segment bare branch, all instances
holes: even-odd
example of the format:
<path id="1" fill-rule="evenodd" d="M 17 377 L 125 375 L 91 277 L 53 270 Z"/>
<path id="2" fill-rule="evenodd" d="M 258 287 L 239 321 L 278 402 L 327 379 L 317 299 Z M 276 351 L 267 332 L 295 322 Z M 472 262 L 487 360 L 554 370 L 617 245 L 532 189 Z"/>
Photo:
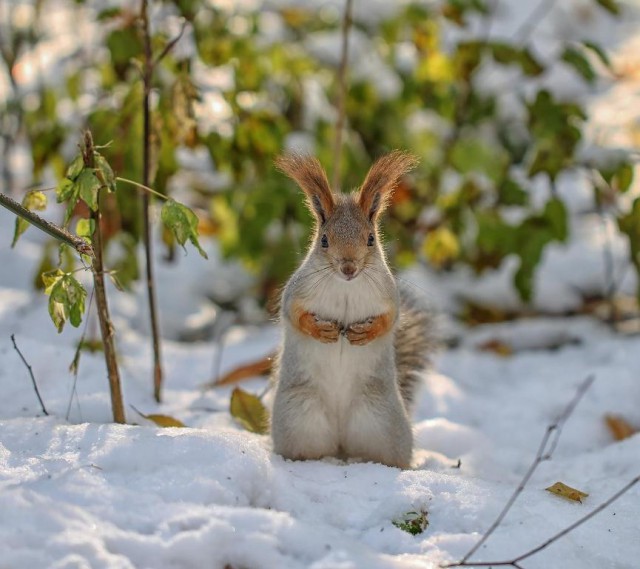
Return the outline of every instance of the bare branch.
<path id="1" fill-rule="evenodd" d="M 556 448 L 564 426 L 586 391 L 590 388 L 596 377 L 592 374 L 587 377 L 578 388 L 574 396 L 555 422 L 548 426 L 542 439 L 534 460 L 525 474 L 520 483 L 496 519 L 477 543 L 458 562 L 445 564 L 441 567 L 483 566 L 487 563 L 476 564 L 468 562 L 469 558 L 483 545 L 503 521 L 517 499 L 523 491 L 535 471 L 542 462 L 550 459 Z M 505 562 L 500 565 L 514 565 L 514 562 Z"/>
<path id="2" fill-rule="evenodd" d="M 640 475 L 638 475 L 604 502 L 602 503 L 593 510 L 575 522 L 553 536 L 538 546 L 523 554 L 515 558 L 512 562 L 518 562 L 532 556 L 541 551 L 556 541 L 574 530 L 605 509 L 632 488 L 636 484 L 640 481 Z"/>
<path id="3" fill-rule="evenodd" d="M 510 566 L 521 569 L 524 567 L 518 563 L 540 552 L 574 530 L 605 509 L 631 489 L 634 486 L 640 482 L 640 475 L 638 475 L 610 497 L 590 512 L 537 546 L 511 560 L 473 562 L 463 561 L 448 565 L 444 565 L 444 567 L 487 567 Z"/>
<path id="4" fill-rule="evenodd" d="M 157 55 L 153 62 L 154 67 L 163 60 L 166 55 L 171 52 L 171 51 L 181 38 L 183 35 L 187 25 L 187 20 L 183 18 L 182 21 L 181 28 L 177 36 L 168 42 L 161 52 Z"/>
<path id="5" fill-rule="evenodd" d="M 44 403 L 39 391 L 37 384 L 31 365 L 27 361 L 18 347 L 15 338 L 14 333 L 10 335 L 14 348 L 20 357 L 22 361 L 27 368 L 37 397 L 44 415 L 50 415 L 47 411 Z"/>
<path id="6" fill-rule="evenodd" d="M 333 187 L 338 192 L 340 184 L 340 171 L 342 148 L 342 132 L 344 127 L 345 117 L 346 81 L 346 77 L 348 61 L 348 44 L 349 32 L 352 22 L 352 0 L 345 0 L 345 5 L 342 23 L 342 37 L 341 58 L 337 74 L 338 82 L 337 111 L 337 118 L 335 128 L 334 150 L 333 171 Z"/>
<path id="7" fill-rule="evenodd" d="M 153 375 L 153 386 L 154 396 L 157 402 L 161 401 L 163 374 L 161 351 L 161 345 L 155 288 L 153 258 L 153 244 L 151 236 L 150 206 L 151 202 L 149 194 L 145 192 L 141 195 L 143 223 L 143 240 L 145 252 L 145 266 L 147 297 L 149 312 L 152 341 L 154 368 Z M 140 9 L 140 16 L 142 24 L 144 51 L 143 73 L 144 93 L 142 105 L 143 117 L 143 134 L 142 147 L 143 152 L 142 187 L 149 187 L 151 183 L 151 121 L 150 96 L 154 68 L 148 12 L 148 0 L 141 0 Z M 163 52 L 161 57 L 167 54 Z"/>
<path id="8" fill-rule="evenodd" d="M 44 219 L 35 213 L 23 207 L 22 205 L 3 193 L 0 193 L 0 204 L 10 211 L 51 236 L 71 246 L 79 253 L 94 258 L 94 252 L 92 246 L 85 240 L 77 236 L 72 234 L 63 228 Z"/>

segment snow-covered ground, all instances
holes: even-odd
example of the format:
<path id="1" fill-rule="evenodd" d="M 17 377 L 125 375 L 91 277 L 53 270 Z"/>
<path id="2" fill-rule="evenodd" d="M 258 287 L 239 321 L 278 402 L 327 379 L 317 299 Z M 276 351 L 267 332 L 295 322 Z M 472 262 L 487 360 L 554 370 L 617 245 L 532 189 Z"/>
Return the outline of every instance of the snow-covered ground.
<path id="1" fill-rule="evenodd" d="M 68 369 L 80 331 L 70 328 L 58 336 L 48 318 L 45 297 L 26 288 L 39 255 L 38 235 L 31 229 L 15 250 L 8 249 L 13 225 L 11 215 L 2 211 L 0 217 L 0 383 L 4 389 L 0 405 L 0 566 L 15 569 L 40 567 L 73 568 L 320 568 L 431 567 L 461 557 L 490 525 L 533 459 L 545 429 L 557 417 L 586 376 L 594 373 L 597 379 L 567 423 L 552 461 L 543 463 L 503 524 L 476 556 L 477 560 L 507 560 L 534 547 L 595 507 L 640 473 L 640 435 L 615 443 L 604 424 L 604 414 L 617 413 L 640 426 L 640 339 L 618 337 L 590 318 L 527 320 L 464 331 L 459 347 L 441 353 L 419 399 L 414 424 L 416 446 L 413 469 L 402 471 L 375 464 L 346 464 L 338 461 L 288 462 L 271 452 L 268 437 L 244 432 L 228 415 L 229 388 L 203 391 L 200 386 L 211 378 L 216 348 L 211 344 L 165 343 L 166 383 L 165 404 L 157 406 L 152 399 L 148 338 L 133 325 L 131 297 L 114 291 L 111 297 L 118 338 L 126 402 L 145 413 L 165 413 L 184 421 L 190 428 L 164 429 L 154 426 L 128 407 L 129 426 L 111 425 L 106 375 L 101 355 L 83 354 L 75 395 Z M 640 557 L 640 485 L 577 530 L 522 564 L 527 568 L 636 568 Z M 279 341 L 276 328 L 237 329 L 229 335 L 223 355 L 222 371 L 270 352 Z M 428 511 L 429 527 L 415 537 L 396 528 L 391 522 L 409 511 Z M 543 490 L 558 480 L 589 493 L 582 504 L 568 502 Z M 9 341 L 11 333 L 31 364 L 50 417 L 43 417 L 26 369 Z M 517 352 L 506 358 L 477 348 L 491 340 L 510 343 Z M 204 279 L 207 264 L 192 252 L 173 271 L 200 266 Z M 570 343 L 552 352 L 540 348 L 551 337 Z M 264 388 L 264 381 L 254 380 L 244 386 L 258 393 Z M 177 294 L 176 283 L 160 279 L 160 285 Z"/>

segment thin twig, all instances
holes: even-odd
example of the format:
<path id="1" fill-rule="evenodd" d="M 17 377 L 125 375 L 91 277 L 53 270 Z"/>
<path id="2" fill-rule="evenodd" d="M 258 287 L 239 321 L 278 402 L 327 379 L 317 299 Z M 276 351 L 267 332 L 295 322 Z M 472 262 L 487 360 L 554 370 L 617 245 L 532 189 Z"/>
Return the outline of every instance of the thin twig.
<path id="1" fill-rule="evenodd" d="M 587 377 L 578 388 L 574 396 L 555 422 L 548 426 L 542 439 L 534 460 L 525 474 L 520 483 L 498 516 L 478 542 L 458 562 L 445 564 L 441 567 L 450 567 L 471 566 L 468 560 L 487 540 L 500 525 L 525 487 L 535 471 L 542 462 L 550 459 L 556 448 L 565 423 L 569 418 L 586 391 L 590 388 L 596 377 L 592 374 Z M 501 565 L 513 565 L 513 562 L 506 562 Z"/>
<path id="2" fill-rule="evenodd" d="M 153 390 L 156 401 L 160 403 L 163 378 L 161 351 L 161 345 L 155 288 L 153 260 L 153 245 L 151 235 L 150 207 L 151 203 L 149 194 L 145 192 L 142 196 L 143 234 L 143 239 L 145 251 L 146 283 L 150 322 L 152 341 L 154 369 L 153 374 Z M 143 98 L 143 159 L 142 186 L 150 187 L 151 167 L 151 121 L 150 98 L 154 68 L 148 13 L 148 0 L 141 0 L 140 15 L 142 27 L 144 51 L 143 74 L 144 93 Z"/>
<path id="3" fill-rule="evenodd" d="M 146 191 L 164 200 L 170 200 L 169 196 L 163 194 L 147 186 L 129 179 L 118 176 L 119 177 L 114 178 L 118 181 L 132 185 L 138 188 Z"/>
<path id="4" fill-rule="evenodd" d="M 600 198 L 596 200 L 597 211 L 601 221 L 602 229 L 604 234 L 603 255 L 604 284 L 605 288 L 605 300 L 609 307 L 609 322 L 613 327 L 617 322 L 617 310 L 615 304 L 615 298 L 624 276 L 625 272 L 621 270 L 621 276 L 616 279 L 615 270 L 615 266 L 612 241 L 607 225 L 606 213 Z M 593 185 L 601 190 L 605 190 L 610 194 L 613 192 L 611 187 L 601 174 L 601 173 L 592 167 L 589 173 Z"/>
<path id="5" fill-rule="evenodd" d="M 35 213 L 25 208 L 21 204 L 4 194 L 0 193 L 0 204 L 10 211 L 51 236 L 71 246 L 79 253 L 94 258 L 94 251 L 91 245 L 87 241 L 82 238 L 72 234 L 63 228 L 44 219 Z"/>
<path id="6" fill-rule="evenodd" d="M 530 14 L 513 35 L 515 41 L 523 42 L 527 40 L 536 28 L 555 4 L 557 0 L 542 0 Z"/>
<path id="7" fill-rule="evenodd" d="M 337 108 L 337 116 L 335 128 L 333 172 L 333 186 L 336 191 L 339 191 L 341 168 L 342 142 L 342 137 L 345 119 L 346 79 L 348 60 L 348 44 L 349 32 L 352 22 L 352 8 L 353 0 L 345 0 L 345 5 L 342 22 L 342 33 L 341 56 L 340 62 L 337 74 L 338 81 Z"/>
<path id="8" fill-rule="evenodd" d="M 18 347 L 15 338 L 14 333 L 10 335 L 14 348 L 20 357 L 22 361 L 27 368 L 37 397 L 42 409 L 43 413 L 48 416 L 49 414 L 46 409 L 45 405 L 39 391 L 37 384 L 31 365 L 27 361 Z"/>
<path id="9" fill-rule="evenodd" d="M 636 484 L 640 481 L 640 475 L 638 475 L 604 502 L 602 503 L 593 510 L 575 522 L 559 532 L 538 546 L 523 554 L 515 558 L 513 561 L 518 562 L 532 556 L 541 551 L 565 535 L 571 532 L 605 509 L 632 488 Z"/>
<path id="10" fill-rule="evenodd" d="M 153 64 L 154 67 L 162 61 L 166 56 L 175 46 L 181 38 L 186 28 L 187 24 L 187 20 L 183 18 L 182 21 L 181 28 L 177 36 L 168 42 L 167 44 L 157 57 L 154 59 Z"/>
<path id="11" fill-rule="evenodd" d="M 638 475 L 610 497 L 590 512 L 577 520 L 539 545 L 520 555 L 510 560 L 467 562 L 461 562 L 449 565 L 445 565 L 445 567 L 485 567 L 510 566 L 523 569 L 519 562 L 535 555 L 574 530 L 605 509 L 627 492 L 635 485 L 640 482 L 640 475 Z"/>

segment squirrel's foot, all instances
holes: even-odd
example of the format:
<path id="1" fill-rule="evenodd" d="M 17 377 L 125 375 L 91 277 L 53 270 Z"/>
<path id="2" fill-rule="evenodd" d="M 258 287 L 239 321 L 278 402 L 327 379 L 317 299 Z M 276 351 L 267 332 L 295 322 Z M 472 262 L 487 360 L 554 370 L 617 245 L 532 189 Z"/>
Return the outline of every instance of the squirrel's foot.
<path id="1" fill-rule="evenodd" d="M 324 343 L 333 343 L 337 342 L 340 332 L 340 327 L 337 322 L 328 320 L 322 320 L 314 315 L 314 326 L 317 332 L 313 334 L 313 337 Z"/>
<path id="2" fill-rule="evenodd" d="M 311 312 L 306 311 L 298 304 L 294 303 L 291 320 L 294 326 L 302 333 L 324 343 L 333 343 L 337 342 L 341 330 L 340 326 L 337 322 L 329 320 L 323 320 Z"/>
<path id="3" fill-rule="evenodd" d="M 349 325 L 344 331 L 345 336 L 352 345 L 364 345 L 372 341 L 378 334 L 375 328 L 375 319 L 371 318 L 364 321 Z"/>
<path id="4" fill-rule="evenodd" d="M 390 331 L 393 325 L 393 317 L 392 313 L 384 313 L 366 320 L 349 325 L 344 331 L 345 336 L 352 345 L 365 345 Z"/>

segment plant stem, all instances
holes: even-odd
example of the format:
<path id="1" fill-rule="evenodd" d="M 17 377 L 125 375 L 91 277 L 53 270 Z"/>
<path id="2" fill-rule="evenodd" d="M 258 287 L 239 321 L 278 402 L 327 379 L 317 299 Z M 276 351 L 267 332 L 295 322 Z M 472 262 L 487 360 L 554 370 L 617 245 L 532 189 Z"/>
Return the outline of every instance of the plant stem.
<path id="1" fill-rule="evenodd" d="M 37 384 L 31 365 L 27 361 L 17 345 L 14 334 L 10 335 L 15 350 L 18 354 L 27 369 L 31 379 L 37 398 L 39 402 L 44 415 L 50 415 L 47 411 L 44 403 L 39 391 Z"/>
<path id="2" fill-rule="evenodd" d="M 122 423 L 126 422 L 117 358 L 114 335 L 114 329 L 110 319 L 106 291 L 104 281 L 104 274 L 102 253 L 103 247 L 100 223 L 101 216 L 100 207 L 101 198 L 103 191 L 98 192 L 98 206 L 96 211 L 91 211 L 91 218 L 94 222 L 93 242 L 95 246 L 95 253 L 92 268 L 96 303 L 104 349 L 105 360 L 109 381 L 113 418 L 115 423 Z M 85 131 L 84 142 L 82 149 L 84 164 L 87 168 L 95 168 L 93 140 L 90 131 Z"/>
<path id="3" fill-rule="evenodd" d="M 161 344 L 157 314 L 155 289 L 153 272 L 153 254 L 149 211 L 150 207 L 150 196 L 146 191 L 142 196 L 143 237 L 146 261 L 146 280 L 154 360 L 153 385 L 154 396 L 157 402 L 161 401 L 163 374 L 161 359 Z M 150 103 L 149 99 L 153 74 L 154 63 L 152 53 L 147 6 L 147 0 L 141 0 L 140 14 L 143 30 L 144 53 L 143 74 L 144 91 L 143 100 L 143 166 L 142 185 L 148 188 L 150 184 L 150 152 L 151 148 Z"/>
<path id="4" fill-rule="evenodd" d="M 144 190 L 166 201 L 170 199 L 167 195 L 162 194 L 151 188 L 147 186 L 129 179 L 121 177 L 115 177 L 116 181 L 118 181 L 129 184 Z"/>
<path id="5" fill-rule="evenodd" d="M 25 208 L 21 204 L 4 194 L 0 193 L 0 204 L 10 211 L 51 236 L 71 246 L 79 253 L 93 258 L 95 257 L 93 248 L 87 241 L 71 233 L 59 226 L 44 219 L 35 213 Z"/>
<path id="6" fill-rule="evenodd" d="M 343 15 L 342 30 L 341 57 L 337 75 L 338 80 L 337 117 L 335 128 L 333 171 L 333 188 L 339 192 L 341 170 L 342 136 L 344 127 L 345 117 L 346 81 L 346 76 L 348 61 L 348 42 L 349 32 L 352 21 L 351 15 L 352 7 L 352 0 L 345 0 L 345 6 Z"/>

